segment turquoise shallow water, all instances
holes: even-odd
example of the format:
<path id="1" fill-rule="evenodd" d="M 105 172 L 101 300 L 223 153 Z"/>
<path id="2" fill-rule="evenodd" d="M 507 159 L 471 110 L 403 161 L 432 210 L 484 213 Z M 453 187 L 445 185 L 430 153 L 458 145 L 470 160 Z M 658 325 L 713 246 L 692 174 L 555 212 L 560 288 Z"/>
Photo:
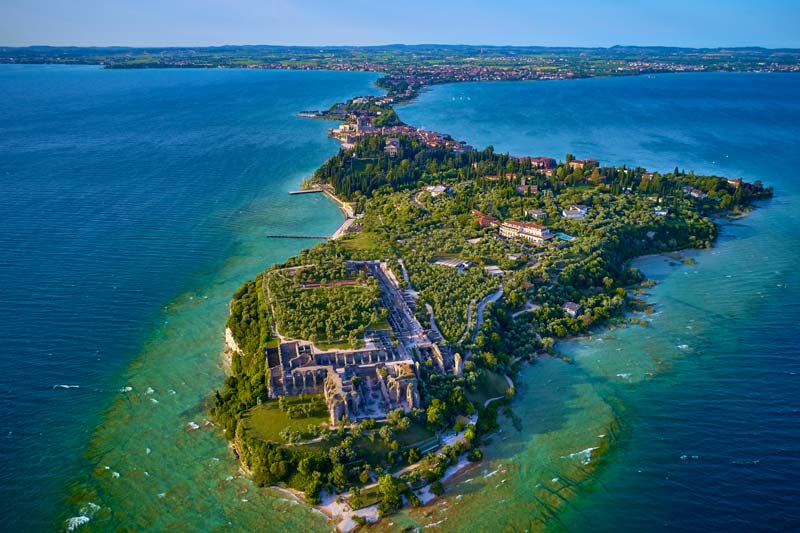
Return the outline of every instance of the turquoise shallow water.
<path id="1" fill-rule="evenodd" d="M 246 518 L 248 482 L 225 479 L 238 473 L 224 440 L 215 430 L 186 431 L 188 422 L 204 423 L 203 398 L 224 379 L 219 365 L 228 299 L 242 282 L 270 264 L 285 259 L 314 241 L 264 239 L 267 233 L 326 234 L 342 223 L 338 209 L 321 195 L 290 196 L 285 193 L 339 148 L 324 134 L 330 123 L 294 117 L 298 111 L 323 107 L 354 94 L 377 91 L 372 74 L 198 70 L 110 71 L 92 67 L 4 66 L 0 69 L 0 215 L 3 221 L 0 232 L 0 337 L 4 338 L 0 366 L 0 519 L 4 530 L 47 530 L 65 525 L 68 517 L 91 517 L 88 528 L 210 529 Z M 287 511 L 276 498 L 251 497 L 252 520 Z M 291 514 L 293 523 L 305 525 L 324 523 L 309 512 Z"/>
<path id="2" fill-rule="evenodd" d="M 204 396 L 221 382 L 222 329 L 230 295 L 247 277 L 311 244 L 307 241 L 268 241 L 262 235 L 290 230 L 318 234 L 332 231 L 341 220 L 333 205 L 317 195 L 290 197 L 284 193 L 338 148 L 324 136 L 328 123 L 295 118 L 294 112 L 372 91 L 373 74 L 222 71 L 104 71 L 97 68 L 31 67 L 0 68 L 0 170 L 1 202 L 0 331 L 5 342 L 0 359 L 0 483 L 3 529 L 43 530 L 66 526 L 68 518 L 89 517 L 80 530 L 140 529 L 211 530 L 326 530 L 324 518 L 272 491 L 259 491 L 241 477 L 220 433 L 205 424 Z M 698 264 L 680 265 L 654 257 L 638 264 L 661 283 L 649 291 L 657 309 L 649 326 L 610 331 L 559 346 L 576 364 L 549 359 L 523 370 L 515 411 L 524 422 L 520 433 L 507 423 L 486 449 L 487 461 L 455 481 L 442 501 L 420 512 L 396 516 L 382 526 L 425 525 L 441 530 L 604 529 L 791 529 L 798 524 L 796 472 L 800 462 L 800 365 L 798 361 L 800 217 L 795 210 L 799 194 L 800 78 L 777 75 L 678 75 L 549 83 L 466 84 L 436 87 L 399 112 L 407 122 L 450 133 L 473 144 L 524 154 L 595 156 L 606 162 L 642 164 L 657 169 L 684 168 L 761 180 L 776 187 L 777 197 L 745 219 L 727 226 L 714 250 L 692 253 Z"/>
<path id="3" fill-rule="evenodd" d="M 649 327 L 599 332 L 592 337 L 558 345 L 576 364 L 547 359 L 522 371 L 522 389 L 514 408 L 524 422 L 521 434 L 507 424 L 489 447 L 487 465 L 462 477 L 432 514 L 411 516 L 408 522 L 445 528 L 518 530 L 530 527 L 573 530 L 690 530 L 795 529 L 800 523 L 800 488 L 795 474 L 800 466 L 800 345 L 796 339 L 800 328 L 800 217 L 797 213 L 800 122 L 800 78 L 791 76 L 710 74 L 586 80 L 572 82 L 451 85 L 431 90 L 399 113 L 404 120 L 444 131 L 479 146 L 492 143 L 500 151 L 561 157 L 568 152 L 614 164 L 638 164 L 660 170 L 681 168 L 761 180 L 777 189 L 776 197 L 743 220 L 726 225 L 716 246 L 710 251 L 690 252 L 697 264 L 685 265 L 660 257 L 637 260 L 637 265 L 660 284 L 649 291 L 656 308 Z"/>

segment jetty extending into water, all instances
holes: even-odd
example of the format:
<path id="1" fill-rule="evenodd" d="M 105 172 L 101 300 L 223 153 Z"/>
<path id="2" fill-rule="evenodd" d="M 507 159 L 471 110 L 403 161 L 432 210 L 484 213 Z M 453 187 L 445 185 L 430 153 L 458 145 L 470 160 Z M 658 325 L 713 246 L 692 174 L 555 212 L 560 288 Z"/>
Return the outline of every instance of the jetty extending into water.
<path id="1" fill-rule="evenodd" d="M 325 240 L 331 238 L 328 236 L 321 236 L 303 235 L 281 234 L 267 234 L 266 237 L 269 238 L 273 238 L 296 239 L 315 239 L 319 240 L 320 239 Z"/>
<path id="2" fill-rule="evenodd" d="M 332 235 L 328 236 L 306 235 L 282 234 L 267 234 L 266 237 L 269 238 L 298 239 L 337 240 L 347 233 L 350 227 L 355 221 L 357 219 L 351 218 L 347 218 L 337 230 Z"/>
<path id="3" fill-rule="evenodd" d="M 316 185 L 306 189 L 289 191 L 289 195 L 295 195 L 313 193 L 324 193 L 337 204 L 344 215 L 345 219 L 341 226 L 330 236 L 312 236 L 284 234 L 270 234 L 265 236 L 268 238 L 305 239 L 325 239 L 336 240 L 345 235 L 356 220 L 352 205 L 341 200 L 327 187 Z"/>

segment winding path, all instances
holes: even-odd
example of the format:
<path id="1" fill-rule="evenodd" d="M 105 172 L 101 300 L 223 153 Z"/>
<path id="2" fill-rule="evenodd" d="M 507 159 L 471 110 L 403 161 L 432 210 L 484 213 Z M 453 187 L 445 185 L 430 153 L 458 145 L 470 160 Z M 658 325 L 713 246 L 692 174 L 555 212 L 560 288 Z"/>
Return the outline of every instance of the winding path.
<path id="1" fill-rule="evenodd" d="M 443 340 L 444 338 L 437 326 L 435 322 L 434 313 L 432 306 L 428 303 L 425 303 L 426 311 L 427 309 L 429 315 L 431 326 L 431 330 L 435 332 L 438 337 Z"/>
<path id="2" fill-rule="evenodd" d="M 482 325 L 484 318 L 484 311 L 485 307 L 488 303 L 497 301 L 503 294 L 503 288 L 501 284 L 497 291 L 483 298 L 477 307 L 477 317 L 475 327 L 472 338 L 472 342 L 474 343 L 477 337 L 477 335 Z"/>
<path id="3" fill-rule="evenodd" d="M 398 259 L 397 261 L 401 268 L 401 270 L 402 276 L 407 285 L 407 289 L 409 290 L 413 290 L 409 277 L 407 270 L 402 259 Z"/>
<path id="4" fill-rule="evenodd" d="M 417 195 L 419 193 L 415 193 L 410 196 L 410 198 L 415 204 L 418 207 L 426 213 L 430 214 L 430 211 L 423 203 L 418 200 Z"/>
<path id="5" fill-rule="evenodd" d="M 488 405 L 492 402 L 500 399 L 505 398 L 505 395 L 500 395 L 502 396 L 499 396 L 487 399 L 484 403 L 484 407 L 488 407 Z M 503 375 L 504 379 L 505 379 L 507 384 L 510 390 L 514 387 L 513 381 L 508 375 L 504 374 Z"/>
<path id="6" fill-rule="evenodd" d="M 530 302 L 526 302 L 525 307 L 522 309 L 512 314 L 512 318 L 515 318 L 523 314 L 527 313 L 532 312 L 542 307 L 538 304 L 534 304 Z"/>
<path id="7" fill-rule="evenodd" d="M 472 330 L 472 322 L 473 308 L 475 305 L 475 301 L 473 298 L 468 305 L 467 314 L 467 325 L 464 332 L 462 336 L 459 340 L 459 343 L 463 343 L 464 339 L 467 338 Z"/>

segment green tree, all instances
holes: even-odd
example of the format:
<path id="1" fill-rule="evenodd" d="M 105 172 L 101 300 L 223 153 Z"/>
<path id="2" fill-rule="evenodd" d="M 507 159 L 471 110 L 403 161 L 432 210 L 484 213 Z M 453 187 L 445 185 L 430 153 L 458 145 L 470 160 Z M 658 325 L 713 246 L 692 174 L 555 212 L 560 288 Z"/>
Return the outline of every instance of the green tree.
<path id="1" fill-rule="evenodd" d="M 394 433 L 390 425 L 386 424 L 379 429 L 379 434 L 383 441 L 387 443 L 391 440 Z"/>
<path id="2" fill-rule="evenodd" d="M 421 459 L 421 454 L 419 448 L 410 448 L 407 453 L 407 460 L 409 465 L 413 464 Z"/>
<path id="3" fill-rule="evenodd" d="M 337 489 L 337 490 L 341 491 L 348 485 L 348 481 L 345 469 L 343 465 L 339 463 L 334 466 L 330 476 L 330 481 Z"/>
<path id="4" fill-rule="evenodd" d="M 594 167 L 590 176 L 589 181 L 594 184 L 597 185 L 601 183 L 601 176 L 598 167 Z"/>
<path id="5" fill-rule="evenodd" d="M 443 424 L 447 406 L 442 401 L 435 397 L 431 402 L 426 411 L 426 418 L 429 425 L 435 428 L 440 426 Z"/>
<path id="6" fill-rule="evenodd" d="M 379 504 L 379 513 L 384 516 L 400 508 L 402 504 L 401 495 L 405 488 L 404 483 L 390 474 L 385 474 L 379 478 L 377 486 L 378 491 L 382 498 Z"/>

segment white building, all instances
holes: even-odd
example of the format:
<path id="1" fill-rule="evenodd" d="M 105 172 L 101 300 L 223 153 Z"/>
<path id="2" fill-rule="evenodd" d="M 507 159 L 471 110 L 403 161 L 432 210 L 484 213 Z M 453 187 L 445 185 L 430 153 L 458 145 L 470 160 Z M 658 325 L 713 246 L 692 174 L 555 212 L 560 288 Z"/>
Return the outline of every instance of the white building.
<path id="1" fill-rule="evenodd" d="M 537 245 L 543 244 L 554 237 L 547 227 L 532 223 L 513 221 L 505 221 L 500 226 L 499 232 L 501 236 L 509 238 L 524 239 Z"/>
<path id="2" fill-rule="evenodd" d="M 425 187 L 425 190 L 430 193 L 433 198 L 437 197 L 443 194 L 449 194 L 450 188 L 446 186 L 440 185 L 430 186 Z"/>
<path id="3" fill-rule="evenodd" d="M 547 215 L 545 211 L 540 209 L 525 209 L 524 212 L 525 215 L 534 219 L 546 219 Z"/>
<path id="4" fill-rule="evenodd" d="M 506 273 L 499 267 L 494 265 L 487 265 L 489 266 L 484 266 L 484 271 L 485 269 L 486 273 L 492 276 L 502 276 Z"/>
<path id="5" fill-rule="evenodd" d="M 569 219 L 583 219 L 588 212 L 588 207 L 581 205 L 574 205 L 562 210 L 562 217 Z"/>
<path id="6" fill-rule="evenodd" d="M 441 259 L 434 261 L 434 264 L 447 267 L 456 269 L 459 273 L 463 273 L 472 265 L 471 261 L 459 259 L 453 258 L 455 259 Z"/>
<path id="7" fill-rule="evenodd" d="M 577 318 L 583 309 L 582 305 L 572 302 L 566 302 L 562 307 L 565 313 L 571 318 Z"/>

